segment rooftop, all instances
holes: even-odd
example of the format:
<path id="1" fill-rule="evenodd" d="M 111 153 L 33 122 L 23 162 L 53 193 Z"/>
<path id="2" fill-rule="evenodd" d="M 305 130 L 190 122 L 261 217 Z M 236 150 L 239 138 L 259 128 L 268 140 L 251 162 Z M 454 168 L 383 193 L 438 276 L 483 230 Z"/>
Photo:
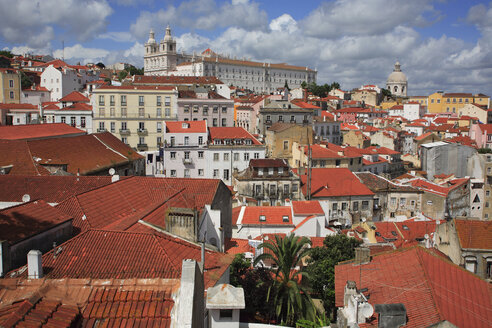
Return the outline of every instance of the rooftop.
<path id="1" fill-rule="evenodd" d="M 65 96 L 60 99 L 59 102 L 80 102 L 89 103 L 90 101 L 90 99 L 86 97 L 81 93 L 77 91 L 74 91 Z"/>
<path id="2" fill-rule="evenodd" d="M 22 125 L 18 125 L 0 126 L 0 140 L 40 139 L 62 136 L 79 136 L 84 134 L 87 132 L 73 127 L 64 123 L 54 123 L 52 124 L 42 124 Z"/>
<path id="3" fill-rule="evenodd" d="M 250 225 L 293 225 L 292 220 L 291 208 L 288 206 L 256 206 L 252 207 L 248 206 L 249 207 L 244 207 L 244 214 L 241 221 L 237 224 Z"/>
<path id="4" fill-rule="evenodd" d="M 242 127 L 210 127 L 209 130 L 210 140 L 222 139 L 220 140 L 228 139 L 232 140 L 237 139 L 244 139 L 251 140 L 253 145 L 261 145 L 261 143 L 252 135 Z"/>
<path id="5" fill-rule="evenodd" d="M 207 121 L 203 120 L 204 121 L 166 121 L 165 123 L 166 129 L 166 133 L 207 133 Z"/>
<path id="6" fill-rule="evenodd" d="M 454 219 L 456 229 L 461 247 L 467 249 L 485 249 L 489 250 L 492 249 L 492 222 L 488 221 Z"/>

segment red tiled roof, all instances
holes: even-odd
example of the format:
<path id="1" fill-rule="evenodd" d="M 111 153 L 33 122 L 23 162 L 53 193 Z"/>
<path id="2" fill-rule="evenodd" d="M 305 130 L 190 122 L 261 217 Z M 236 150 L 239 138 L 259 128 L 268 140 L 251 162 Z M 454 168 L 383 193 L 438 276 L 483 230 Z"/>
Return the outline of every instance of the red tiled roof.
<path id="1" fill-rule="evenodd" d="M 75 128 L 63 123 L 54 123 L 52 124 L 40 124 L 24 125 L 0 126 L 0 139 L 8 140 L 31 139 L 54 137 L 58 136 L 79 135 L 85 134 L 86 132 L 82 130 Z"/>
<path id="2" fill-rule="evenodd" d="M 170 121 L 166 121 L 165 124 L 167 133 L 207 133 L 207 121 L 203 120 L 204 121 L 175 121 L 177 122 Z"/>
<path id="3" fill-rule="evenodd" d="M 113 279 L 150 278 L 179 278 L 181 274 L 181 266 L 184 259 L 201 260 L 201 246 L 164 233 L 143 233 L 121 232 L 106 230 L 87 230 L 57 247 L 57 256 L 53 255 L 53 250 L 43 255 L 42 261 L 45 277 L 50 279 L 73 278 Z M 217 252 L 206 250 L 205 261 L 205 288 L 214 286 L 228 268 L 232 260 L 231 256 Z M 13 271 L 10 275 L 25 277 L 26 273 L 22 268 L 18 271 Z"/>
<path id="4" fill-rule="evenodd" d="M 465 145 L 471 147 L 477 148 L 477 146 L 476 141 L 472 139 L 468 136 L 454 136 L 456 137 L 445 139 L 444 141 L 453 143 L 457 143 L 463 145 Z"/>
<path id="5" fill-rule="evenodd" d="M 216 77 L 205 77 L 183 76 L 154 76 L 134 75 L 134 83 L 137 84 L 173 84 L 171 85 L 178 84 L 224 84 Z"/>
<path id="6" fill-rule="evenodd" d="M 287 162 L 283 159 L 268 158 L 264 159 L 251 159 L 249 163 L 250 167 L 265 168 L 284 167 L 288 167 L 288 166 Z"/>
<path id="7" fill-rule="evenodd" d="M 327 148 L 317 144 L 315 144 L 311 146 L 311 155 L 312 159 L 317 159 L 338 158 L 344 158 L 335 151 L 328 149 Z M 304 146 L 304 153 L 307 154 L 308 152 L 308 146 Z"/>
<path id="8" fill-rule="evenodd" d="M 428 132 L 424 133 L 421 135 L 414 138 L 414 140 L 415 140 L 419 141 L 424 139 L 432 134 L 432 132 Z"/>
<path id="9" fill-rule="evenodd" d="M 293 211 L 294 215 L 324 215 L 324 212 L 319 202 L 320 201 L 293 201 L 292 204 Z"/>
<path id="10" fill-rule="evenodd" d="M 492 249 L 492 222 L 488 221 L 454 219 L 454 222 L 461 247 L 467 249 L 469 248 L 474 249 L 485 249 L 489 250 Z"/>
<path id="11" fill-rule="evenodd" d="M 253 225 L 293 225 L 292 221 L 291 208 L 288 206 L 256 206 L 252 207 L 245 207 L 244 214 L 242 220 L 242 224 Z M 260 216 L 265 216 L 265 221 L 260 221 Z M 284 221 L 284 217 L 288 218 Z"/>
<path id="12" fill-rule="evenodd" d="M 426 125 L 421 123 L 415 122 L 414 123 L 410 123 L 406 124 L 406 127 L 420 127 L 425 128 L 426 126 Z"/>
<path id="13" fill-rule="evenodd" d="M 86 97 L 81 93 L 77 91 L 74 91 L 65 96 L 60 99 L 59 102 L 84 102 L 89 103 L 90 101 L 90 99 Z"/>
<path id="14" fill-rule="evenodd" d="M 48 230 L 71 219 L 71 217 L 49 205 L 43 200 L 37 200 L 8 208 L 7 208 L 0 211 L 0 225 L 3 227 L 0 230 L 0 240 L 7 240 L 10 244 L 14 244 L 25 239 Z"/>
<path id="15" fill-rule="evenodd" d="M 423 179 L 415 179 L 408 182 L 412 185 L 412 186 L 417 187 L 425 191 L 433 193 L 442 196 L 446 197 L 449 191 L 449 189 L 438 185 Z"/>
<path id="16" fill-rule="evenodd" d="M 226 238 L 224 243 L 225 251 L 228 254 L 242 254 L 248 252 L 254 253 L 254 249 L 253 247 L 249 245 L 249 240 L 247 239 L 233 238 Z"/>
<path id="17" fill-rule="evenodd" d="M 73 196 L 111 183 L 111 176 L 33 176 L 11 175 L 0 175 L 0 186 L 9 186 L 0 189 L 0 201 L 7 202 L 22 202 L 22 196 L 28 194 L 32 200 L 41 199 L 49 203 L 59 203 Z M 127 177 L 120 177 L 121 180 Z"/>
<path id="18" fill-rule="evenodd" d="M 365 295 L 370 295 L 369 303 L 374 304 L 383 304 L 400 303 L 404 304 L 407 312 L 407 323 L 404 327 L 427 327 L 445 320 L 459 327 L 481 327 L 489 325 L 492 320 L 492 293 L 488 283 L 462 268 L 421 247 L 415 246 L 410 248 L 374 255 L 370 263 L 362 265 L 362 270 L 369 273 L 360 276 L 360 267 L 351 262 L 337 265 L 335 269 L 335 284 L 336 306 L 343 306 L 343 296 L 345 284 L 348 280 L 355 281 L 358 289 L 367 288 Z M 363 325 L 367 327 L 377 326 L 377 321 Z"/>
<path id="19" fill-rule="evenodd" d="M 77 103 L 75 103 L 69 106 L 58 108 L 59 111 L 92 111 L 93 107 L 89 104 L 81 102 Z M 43 109 L 47 109 L 49 108 L 45 108 Z"/>
<path id="20" fill-rule="evenodd" d="M 35 140 L 0 140 L 0 150 L 2 153 L 14 149 L 18 152 L 13 156 L 0 157 L 0 166 L 14 165 L 9 174 L 18 174 L 27 175 L 31 174 L 40 175 L 48 175 L 47 169 L 39 166 L 46 165 L 67 165 L 67 172 L 73 174 L 90 174 L 98 172 L 102 172 L 111 167 L 124 164 L 143 158 L 143 157 L 124 144 L 109 132 L 95 134 L 74 136 L 75 137 L 63 137 Z M 78 151 L 69 151 L 74 149 Z"/>
<path id="21" fill-rule="evenodd" d="M 223 140 L 224 139 L 232 139 L 230 140 L 239 139 L 247 139 L 251 140 L 253 145 L 261 145 L 261 143 L 252 135 L 242 127 L 210 127 L 209 129 L 210 139 L 212 140 L 219 139 Z"/>
<path id="22" fill-rule="evenodd" d="M 436 225 L 440 223 L 433 220 L 431 221 L 415 221 L 407 220 L 402 222 L 395 222 L 395 224 L 398 228 L 399 232 L 403 235 L 403 240 L 406 241 L 416 241 L 414 240 L 420 241 L 424 239 L 425 235 L 428 235 L 432 240 L 432 234 L 434 234 L 436 229 Z"/>
<path id="23" fill-rule="evenodd" d="M 293 100 L 292 103 L 302 108 L 309 109 L 322 109 L 318 106 L 316 106 L 312 104 L 307 103 L 303 101 L 297 100 Z"/>
<path id="24" fill-rule="evenodd" d="M 359 180 L 356 175 L 346 168 L 315 168 L 311 170 L 311 196 L 314 198 L 337 197 L 342 196 L 367 196 L 375 194 Z M 301 176 L 303 194 L 306 195 L 307 189 L 307 177 L 305 174 Z"/>
<path id="25" fill-rule="evenodd" d="M 4 103 L 0 103 L 0 109 L 4 109 L 15 110 L 19 109 L 19 110 L 23 109 L 30 110 L 37 110 L 38 108 L 38 106 L 32 104 L 26 103 L 16 104 L 18 103 L 10 103 L 6 104 Z"/>
<path id="26" fill-rule="evenodd" d="M 371 155 L 375 154 L 384 155 L 396 155 L 401 153 L 385 147 L 371 146 L 370 147 L 359 149 L 355 148 L 362 154 Z"/>
<path id="27" fill-rule="evenodd" d="M 472 97 L 474 96 L 470 93 L 446 93 L 441 97 L 445 98 L 448 97 L 452 98 L 450 97 Z"/>
<path id="28" fill-rule="evenodd" d="M 175 86 L 163 86 L 155 85 L 157 86 L 151 85 L 124 85 L 120 86 L 108 85 L 103 85 L 96 89 L 97 90 L 175 90 Z"/>

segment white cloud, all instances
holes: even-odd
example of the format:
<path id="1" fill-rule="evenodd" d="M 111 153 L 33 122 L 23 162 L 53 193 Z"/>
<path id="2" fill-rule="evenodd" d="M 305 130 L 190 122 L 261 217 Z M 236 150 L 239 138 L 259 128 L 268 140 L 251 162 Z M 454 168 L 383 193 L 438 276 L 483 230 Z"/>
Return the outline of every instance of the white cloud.
<path id="1" fill-rule="evenodd" d="M 298 31 L 298 28 L 297 23 L 293 18 L 293 17 L 287 14 L 283 14 L 275 19 L 273 19 L 269 25 L 270 29 L 273 31 L 277 31 L 291 33 Z"/>
<path id="2" fill-rule="evenodd" d="M 399 25 L 420 26 L 427 24 L 433 19 L 439 18 L 439 13 L 435 11 L 431 4 L 432 0 L 414 0 L 410 1 L 404 0 L 336 0 L 338 1 L 325 2 L 311 12 L 309 16 L 303 20 L 304 29 L 308 35 L 326 38 L 337 38 L 343 35 L 374 35 L 383 34 L 389 32 Z"/>
<path id="3" fill-rule="evenodd" d="M 190 0 L 181 2 L 178 6 L 170 5 L 165 9 L 161 9 L 156 12 L 143 11 L 134 23 L 130 27 L 130 31 L 138 38 L 144 38 L 148 36 L 148 32 L 152 27 L 158 34 L 168 23 L 172 26 L 182 27 L 188 29 L 213 30 L 226 27 L 233 26 L 244 28 L 250 30 L 255 30 L 264 29 L 268 24 L 268 20 L 266 12 L 260 9 L 258 3 L 246 1 L 236 1 L 217 4 L 215 0 Z"/>
<path id="4" fill-rule="evenodd" d="M 54 27 L 62 28 L 65 33 L 79 41 L 85 41 L 91 39 L 106 28 L 107 20 L 108 16 L 112 13 L 112 9 L 105 0 L 65 0 L 61 1 L 53 0 L 45 0 L 34 3 L 30 0 L 19 0 L 15 1 L 7 0 L 0 0 L 0 36 L 10 43 L 16 44 L 24 43 L 31 47 L 38 48 L 44 46 L 54 39 Z"/>
<path id="5" fill-rule="evenodd" d="M 132 42 L 136 40 L 130 32 L 108 32 L 106 33 L 101 34 L 97 37 L 100 39 L 108 39 L 112 40 L 116 42 Z"/>
<path id="6" fill-rule="evenodd" d="M 104 49 L 92 48 L 85 48 L 80 44 L 76 44 L 69 47 L 65 47 L 64 50 L 60 49 L 54 51 L 53 54 L 55 58 L 60 58 L 64 57 L 66 61 L 67 60 L 86 62 L 96 62 L 109 55 L 110 51 Z"/>

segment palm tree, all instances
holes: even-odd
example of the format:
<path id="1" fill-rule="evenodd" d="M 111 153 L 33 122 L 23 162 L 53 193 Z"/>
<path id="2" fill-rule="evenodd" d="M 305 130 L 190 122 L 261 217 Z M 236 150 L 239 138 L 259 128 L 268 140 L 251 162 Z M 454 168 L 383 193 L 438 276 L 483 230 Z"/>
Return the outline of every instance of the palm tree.
<path id="1" fill-rule="evenodd" d="M 283 238 L 275 234 L 275 241 L 264 242 L 258 246 L 258 249 L 264 248 L 268 250 L 257 257 L 254 262 L 255 265 L 264 260 L 270 260 L 277 266 L 272 270 L 275 280 L 268 290 L 267 303 L 271 298 L 273 304 L 277 321 L 290 325 L 292 325 L 299 319 L 314 319 L 315 309 L 311 299 L 308 293 L 308 288 L 302 283 L 307 280 L 301 278 L 309 278 L 306 272 L 299 268 L 302 258 L 306 256 L 309 251 L 308 244 L 311 245 L 311 241 L 305 237 L 300 238 L 292 234 Z"/>

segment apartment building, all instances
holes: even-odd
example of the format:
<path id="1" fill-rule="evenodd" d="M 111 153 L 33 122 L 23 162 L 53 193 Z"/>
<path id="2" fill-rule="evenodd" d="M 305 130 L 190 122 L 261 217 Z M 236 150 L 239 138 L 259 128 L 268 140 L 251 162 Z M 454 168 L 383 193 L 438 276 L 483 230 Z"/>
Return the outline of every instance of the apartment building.
<path id="1" fill-rule="evenodd" d="M 21 91 L 21 82 L 20 73 L 16 69 L 8 68 L 0 68 L 0 103 L 20 103 Z"/>
<path id="2" fill-rule="evenodd" d="M 179 91 L 178 102 L 178 121 L 197 121 L 206 120 L 209 126 L 216 127 L 230 127 L 234 126 L 234 101 L 223 97 L 216 92 L 200 87 L 193 90 Z"/>

